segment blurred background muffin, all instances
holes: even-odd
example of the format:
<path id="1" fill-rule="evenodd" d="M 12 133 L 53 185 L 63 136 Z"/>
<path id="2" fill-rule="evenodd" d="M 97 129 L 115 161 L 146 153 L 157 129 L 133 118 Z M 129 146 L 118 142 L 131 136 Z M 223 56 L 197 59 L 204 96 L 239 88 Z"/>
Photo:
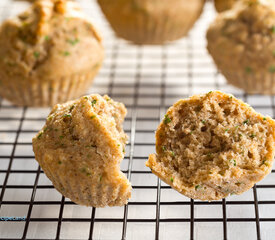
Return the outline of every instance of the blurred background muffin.
<path id="1" fill-rule="evenodd" d="M 28 10 L 15 18 L 4 22 L 0 29 L 0 95 L 17 105 L 32 106 L 48 106 L 63 102 L 77 97 L 85 93 L 99 69 L 103 60 L 103 49 L 100 36 L 92 24 L 83 14 L 75 2 L 60 0 L 37 0 Z"/>
<path id="2" fill-rule="evenodd" d="M 241 1 L 239 0 L 214 0 L 216 10 L 219 12 L 220 12 L 231 9 L 236 2 Z"/>
<path id="3" fill-rule="evenodd" d="M 240 4 L 236 4 L 233 9 L 220 14 L 209 28 L 207 33 L 208 49 L 221 73 L 225 76 L 228 82 L 244 90 L 249 93 L 270 94 L 275 94 L 275 8 L 275 0 L 256 1 L 258 0 L 246 0 Z"/>
<path id="4" fill-rule="evenodd" d="M 204 0 L 168 0 L 109 0 L 97 0 L 102 10 L 110 24 L 118 36 L 137 44 L 161 44 L 170 41 L 176 40 L 186 35 L 200 15 L 204 5 Z"/>

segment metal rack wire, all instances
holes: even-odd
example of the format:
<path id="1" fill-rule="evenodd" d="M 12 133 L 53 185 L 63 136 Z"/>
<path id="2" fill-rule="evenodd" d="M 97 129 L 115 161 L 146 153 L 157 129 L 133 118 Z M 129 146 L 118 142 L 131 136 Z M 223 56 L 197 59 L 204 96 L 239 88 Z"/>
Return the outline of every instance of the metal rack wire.
<path id="1" fill-rule="evenodd" d="M 4 100 L 0 100 L 0 239 L 141 239 L 194 239 L 198 240 L 239 239 L 255 239 L 272 240 L 275 235 L 275 170 L 266 178 L 249 191 L 239 196 L 231 196 L 221 201 L 206 202 L 189 199 L 179 194 L 157 178 L 144 165 L 149 153 L 154 152 L 154 132 L 167 107 L 178 99 L 197 93 L 218 89 L 229 92 L 251 104 L 256 110 L 275 117 L 275 97 L 258 95 L 250 96 L 226 84 L 224 79 L 216 70 L 205 49 L 205 29 L 215 14 L 211 3 L 207 3 L 202 17 L 187 37 L 173 44 L 155 47 L 137 47 L 115 38 L 94 2 L 81 0 L 80 2 L 87 13 L 93 15 L 105 38 L 106 59 L 103 68 L 89 92 L 106 93 L 116 100 L 124 102 L 128 110 L 125 127 L 130 140 L 126 150 L 126 156 L 121 166 L 124 172 L 132 182 L 133 188 L 132 198 L 127 206 L 121 207 L 98 209 L 79 206 L 59 194 L 54 188 L 34 159 L 31 147 L 31 138 L 42 126 L 49 109 L 18 108 Z M 0 9 L 2 19 L 21 11 L 25 7 L 26 3 L 1 0 Z M 3 217 L 26 217 L 14 221 Z"/>

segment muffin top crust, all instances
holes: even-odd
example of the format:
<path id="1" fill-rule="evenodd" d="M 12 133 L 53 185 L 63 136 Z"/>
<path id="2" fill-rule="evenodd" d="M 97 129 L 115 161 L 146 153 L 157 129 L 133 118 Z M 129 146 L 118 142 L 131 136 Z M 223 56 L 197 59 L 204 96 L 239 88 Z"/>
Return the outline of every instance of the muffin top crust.
<path id="1" fill-rule="evenodd" d="M 216 0 L 214 1 L 216 10 L 219 12 L 225 11 L 231 9 L 236 2 L 241 1 L 239 0 Z"/>

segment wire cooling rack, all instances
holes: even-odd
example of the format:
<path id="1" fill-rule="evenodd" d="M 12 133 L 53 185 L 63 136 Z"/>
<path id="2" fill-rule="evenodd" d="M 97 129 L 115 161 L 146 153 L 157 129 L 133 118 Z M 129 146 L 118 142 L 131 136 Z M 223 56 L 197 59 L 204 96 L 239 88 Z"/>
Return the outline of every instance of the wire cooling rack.
<path id="1" fill-rule="evenodd" d="M 34 159 L 31 143 L 32 136 L 41 128 L 50 109 L 18 108 L 4 100 L 0 100 L 0 239 L 116 239 L 138 240 L 165 239 L 185 239 L 206 240 L 235 239 L 233 240 L 256 239 L 271 240 L 275 238 L 275 170 L 254 188 L 239 196 L 231 196 L 221 201 L 206 202 L 189 199 L 181 195 L 159 180 L 144 165 L 149 153 L 154 153 L 154 132 L 166 110 L 176 100 L 195 94 L 217 89 L 232 93 L 252 105 L 257 111 L 275 117 L 275 97 L 257 95 L 251 96 L 226 84 L 224 79 L 217 71 L 206 50 L 205 31 L 214 14 L 212 3 L 207 3 L 203 15 L 187 37 L 175 43 L 163 46 L 151 47 L 134 46 L 116 38 L 101 14 L 95 1 L 80 1 L 84 10 L 95 19 L 96 24 L 103 33 L 106 57 L 104 65 L 89 92 L 106 93 L 116 100 L 124 102 L 129 110 L 124 127 L 130 140 L 126 150 L 126 156 L 121 167 L 133 184 L 132 198 L 127 206 L 100 209 L 78 206 L 60 195 L 54 188 Z M 12 2 L 8 0 L 0 0 L 0 14 L 2 20 L 21 11 L 28 5 L 24 2 Z"/>

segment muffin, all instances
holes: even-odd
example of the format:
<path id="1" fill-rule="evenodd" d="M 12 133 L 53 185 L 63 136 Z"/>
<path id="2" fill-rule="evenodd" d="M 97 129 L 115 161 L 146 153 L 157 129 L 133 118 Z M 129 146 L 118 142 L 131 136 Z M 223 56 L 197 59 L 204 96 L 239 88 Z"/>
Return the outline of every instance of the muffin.
<path id="1" fill-rule="evenodd" d="M 103 49 L 100 36 L 91 23 L 85 17 L 75 2 L 60 0 L 37 0 L 28 10 L 17 17 L 13 19 L 5 21 L 0 28 L 0 96 L 7 99 L 17 105 L 24 106 L 49 106 L 75 98 L 84 94 L 92 82 L 94 77 L 97 73 L 103 61 Z"/>
<path id="2" fill-rule="evenodd" d="M 231 9 L 235 3 L 239 1 L 240 0 L 214 0 L 216 10 L 219 12 L 220 12 Z"/>
<path id="3" fill-rule="evenodd" d="M 226 197 L 230 194 L 240 194 L 251 188 L 254 184 L 262 179 L 271 171 L 275 150 L 275 121 L 256 112 L 249 106 L 241 101 L 230 95 L 217 91 L 202 95 L 196 95 L 189 98 L 180 100 L 170 107 L 158 128 L 156 134 L 156 154 L 151 154 L 146 164 L 152 171 L 155 174 L 177 191 L 193 199 L 209 200 L 217 200 Z"/>
<path id="4" fill-rule="evenodd" d="M 36 159 L 47 176 L 52 182 L 55 188 L 62 194 L 77 204 L 96 207 L 113 206 L 121 206 L 126 204 L 131 195 L 131 186 L 125 175 L 120 170 L 120 164 L 124 156 L 127 137 L 123 130 L 122 125 L 126 113 L 126 109 L 122 103 L 116 102 L 111 99 L 107 96 L 101 97 L 100 95 L 94 94 L 95 95 L 85 96 L 79 99 L 62 104 L 56 104 L 48 117 L 46 123 L 42 130 L 33 138 L 33 149 Z"/>
<path id="5" fill-rule="evenodd" d="M 254 0 L 247 0 L 240 4 L 236 4 L 231 10 L 221 13 L 211 25 L 207 32 L 208 50 L 221 73 L 223 74 L 229 83 L 244 90 L 248 93 L 269 94 L 275 94 L 275 6 L 275 0 L 260 1 Z"/>
<path id="6" fill-rule="evenodd" d="M 109 0 L 97 0 L 102 10 L 110 24 L 118 36 L 137 44 L 162 44 L 166 42 L 176 40 L 186 35 L 200 15 L 204 5 L 205 0 L 168 0 Z"/>

